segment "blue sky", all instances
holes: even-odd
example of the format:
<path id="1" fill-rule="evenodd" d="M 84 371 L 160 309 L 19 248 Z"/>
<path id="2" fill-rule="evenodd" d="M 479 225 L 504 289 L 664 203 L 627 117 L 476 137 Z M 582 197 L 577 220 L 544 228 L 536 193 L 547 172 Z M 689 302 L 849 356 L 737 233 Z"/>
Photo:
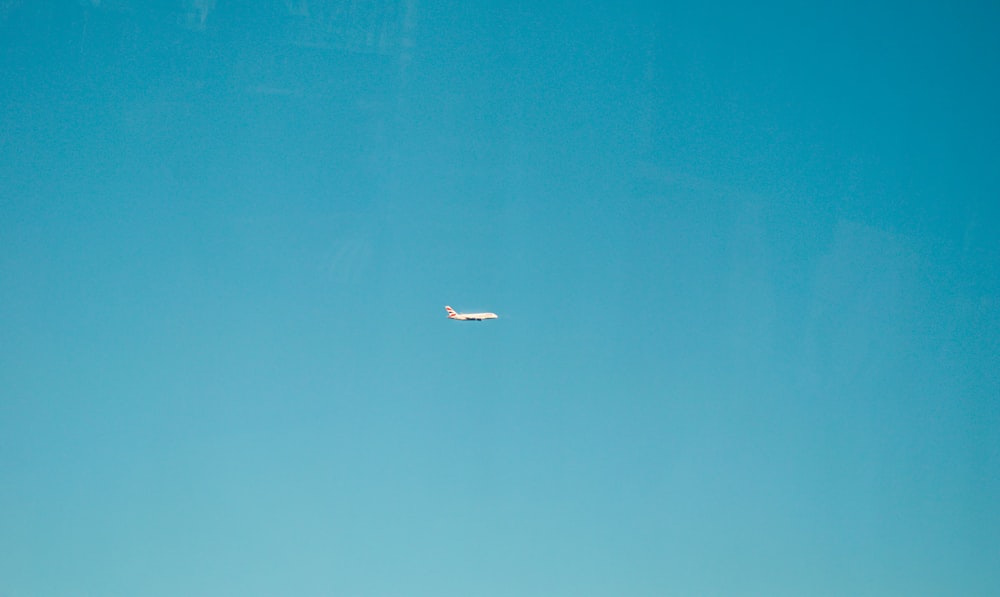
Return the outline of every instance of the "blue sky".
<path id="1" fill-rule="evenodd" d="M 122 0 L 40 3 L 13 0 L 0 9 L 0 595 L 548 595 L 992 595 L 1000 592 L 1000 140 L 997 11 L 990 3 L 644 4 L 274 1 Z M 442 306 L 499 312 L 499 321 L 465 324 L 446 320 Z"/>

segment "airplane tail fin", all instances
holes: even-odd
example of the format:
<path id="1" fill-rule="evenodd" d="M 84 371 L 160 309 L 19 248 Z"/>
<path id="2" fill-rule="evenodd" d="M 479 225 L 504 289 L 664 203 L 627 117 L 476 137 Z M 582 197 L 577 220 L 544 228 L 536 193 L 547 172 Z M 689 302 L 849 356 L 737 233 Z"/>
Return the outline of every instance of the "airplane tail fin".
<path id="1" fill-rule="evenodd" d="M 445 306 L 445 310 L 447 311 L 448 315 L 448 317 L 453 319 L 457 317 L 457 313 L 449 306 Z"/>

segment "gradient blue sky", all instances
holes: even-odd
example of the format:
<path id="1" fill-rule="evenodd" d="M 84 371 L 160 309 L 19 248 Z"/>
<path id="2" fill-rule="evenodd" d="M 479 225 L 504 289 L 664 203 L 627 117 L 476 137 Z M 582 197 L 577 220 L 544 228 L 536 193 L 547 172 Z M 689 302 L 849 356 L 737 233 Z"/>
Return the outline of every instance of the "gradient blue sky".
<path id="1" fill-rule="evenodd" d="M 989 2 L 653 3 L 127 0 L 41 2 L 5 0 L 0 15 L 0 595 L 386 596 L 999 595 L 1000 579 L 1000 13 Z M 496 322 L 458 323 L 445 319 L 443 305 L 500 312 Z"/>

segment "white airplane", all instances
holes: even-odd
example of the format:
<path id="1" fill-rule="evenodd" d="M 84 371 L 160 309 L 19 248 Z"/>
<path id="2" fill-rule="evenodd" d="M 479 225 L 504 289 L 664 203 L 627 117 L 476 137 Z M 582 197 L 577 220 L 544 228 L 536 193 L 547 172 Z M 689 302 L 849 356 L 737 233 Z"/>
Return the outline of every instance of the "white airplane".
<path id="1" fill-rule="evenodd" d="M 449 319 L 464 321 L 472 320 L 476 321 L 480 321 L 488 319 L 496 319 L 498 318 L 497 314 L 488 312 L 482 313 L 457 313 L 449 306 L 445 306 L 445 310 L 447 311 Z"/>

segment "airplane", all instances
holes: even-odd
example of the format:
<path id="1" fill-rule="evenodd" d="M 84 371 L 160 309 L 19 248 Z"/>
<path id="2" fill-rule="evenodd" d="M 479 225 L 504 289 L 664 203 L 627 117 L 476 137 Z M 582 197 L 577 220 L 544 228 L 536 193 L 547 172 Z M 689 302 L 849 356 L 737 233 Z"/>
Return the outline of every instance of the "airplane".
<path id="1" fill-rule="evenodd" d="M 457 313 L 449 306 L 445 306 L 445 310 L 447 311 L 449 319 L 464 321 L 472 320 L 475 321 L 480 321 L 488 319 L 496 319 L 498 318 L 497 314 L 488 312 L 482 313 Z"/>

